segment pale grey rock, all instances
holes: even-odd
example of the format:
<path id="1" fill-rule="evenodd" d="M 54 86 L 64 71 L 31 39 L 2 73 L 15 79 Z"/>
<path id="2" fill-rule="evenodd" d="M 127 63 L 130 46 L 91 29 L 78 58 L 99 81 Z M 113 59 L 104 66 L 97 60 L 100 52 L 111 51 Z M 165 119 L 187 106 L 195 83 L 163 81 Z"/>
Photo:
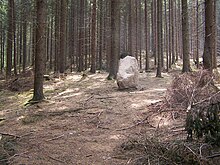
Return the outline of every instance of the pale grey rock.
<path id="1" fill-rule="evenodd" d="M 139 75 L 138 67 L 138 63 L 135 57 L 129 56 L 124 57 L 126 58 L 121 59 L 120 58 L 119 65 L 117 76 L 117 80 L 118 88 L 121 89 L 137 88 L 138 86 L 138 73 Z"/>

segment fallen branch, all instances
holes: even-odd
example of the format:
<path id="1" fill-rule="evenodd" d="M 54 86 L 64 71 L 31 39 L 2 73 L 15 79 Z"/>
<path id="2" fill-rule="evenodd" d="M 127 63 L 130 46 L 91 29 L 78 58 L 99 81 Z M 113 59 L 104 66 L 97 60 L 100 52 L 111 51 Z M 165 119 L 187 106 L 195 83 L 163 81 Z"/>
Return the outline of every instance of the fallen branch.
<path id="1" fill-rule="evenodd" d="M 66 164 L 66 162 L 62 161 L 62 160 L 55 158 L 51 156 L 48 156 L 49 158 L 56 161 L 61 163 Z"/>
<path id="2" fill-rule="evenodd" d="M 60 138 L 64 137 L 65 134 L 61 134 L 63 135 L 57 136 L 56 137 L 46 140 L 46 142 L 47 142 L 59 139 Z"/>
<path id="3" fill-rule="evenodd" d="M 135 124 L 128 127 L 123 128 L 119 129 L 116 129 L 116 131 L 121 131 L 130 129 L 137 126 L 141 124 L 147 124 L 154 128 L 157 128 L 155 127 L 148 122 L 149 121 L 145 122 L 146 119 L 147 121 L 147 118 L 143 119 L 145 120 L 140 121 Z"/>
<path id="4" fill-rule="evenodd" d="M 188 146 L 184 144 L 185 147 L 190 151 L 197 157 L 198 157 L 196 153 Z"/>
<path id="5" fill-rule="evenodd" d="M 15 135 L 13 134 L 0 132 L 1 135 L 7 136 L 11 136 L 16 138 L 20 138 L 22 136 Z"/>
<path id="6" fill-rule="evenodd" d="M 215 154 L 210 156 L 205 157 L 209 159 L 212 158 L 220 157 L 220 153 L 217 153 L 219 154 Z"/>

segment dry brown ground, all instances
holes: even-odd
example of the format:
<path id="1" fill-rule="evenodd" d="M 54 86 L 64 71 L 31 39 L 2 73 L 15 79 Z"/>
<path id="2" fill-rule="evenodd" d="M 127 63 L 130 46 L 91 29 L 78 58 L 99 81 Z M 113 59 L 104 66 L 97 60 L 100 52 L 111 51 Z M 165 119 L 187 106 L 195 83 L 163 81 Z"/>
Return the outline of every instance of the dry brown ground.
<path id="1" fill-rule="evenodd" d="M 2 89 L 0 99 L 0 117 L 4 118 L 4 121 L 0 123 L 0 132 L 17 135 L 16 155 L 13 155 L 10 160 L 10 164 L 21 164 L 30 165 L 49 164 L 53 165 L 58 164 L 97 165 L 109 165 L 132 164 L 131 158 L 120 159 L 116 154 L 116 148 L 129 138 L 141 134 L 146 134 L 149 136 L 155 134 L 156 127 L 165 128 L 160 130 L 157 134 L 164 133 L 162 137 L 167 140 L 177 133 L 182 133 L 177 130 L 171 135 L 169 131 L 173 128 L 177 128 L 181 130 L 183 123 L 181 119 L 177 120 L 169 119 L 167 121 L 165 116 L 155 115 L 150 118 L 148 112 L 149 112 L 148 105 L 159 101 L 165 96 L 166 90 L 170 85 L 173 77 L 168 74 L 163 74 L 164 78 L 156 78 L 154 73 L 140 73 L 140 85 L 139 90 L 119 91 L 115 82 L 106 80 L 107 73 L 100 73 L 83 77 L 79 74 L 70 74 L 63 79 L 54 79 L 46 83 L 45 88 L 46 101 L 35 105 L 23 107 L 24 102 L 31 98 L 31 91 L 27 92 L 13 93 Z M 143 120 L 148 116 L 148 120 Z M 174 127 L 177 123 L 178 127 Z"/>

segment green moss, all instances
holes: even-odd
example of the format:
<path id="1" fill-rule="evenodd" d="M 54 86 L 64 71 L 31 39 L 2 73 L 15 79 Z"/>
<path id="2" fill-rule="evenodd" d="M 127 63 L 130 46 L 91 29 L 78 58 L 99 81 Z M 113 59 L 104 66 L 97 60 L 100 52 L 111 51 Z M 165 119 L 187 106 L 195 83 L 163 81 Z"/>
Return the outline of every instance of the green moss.
<path id="1" fill-rule="evenodd" d="M 35 114 L 33 115 L 24 117 L 22 120 L 22 123 L 25 125 L 32 124 L 43 120 L 45 117 L 43 114 Z"/>

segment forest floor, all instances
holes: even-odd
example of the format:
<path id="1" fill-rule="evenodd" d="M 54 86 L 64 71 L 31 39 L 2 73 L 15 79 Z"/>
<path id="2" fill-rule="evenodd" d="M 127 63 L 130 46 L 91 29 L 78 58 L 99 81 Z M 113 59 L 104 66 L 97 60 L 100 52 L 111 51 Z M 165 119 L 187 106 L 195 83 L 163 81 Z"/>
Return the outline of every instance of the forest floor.
<path id="1" fill-rule="evenodd" d="M 144 73 L 140 73 L 140 84 L 138 90 L 131 90 L 119 91 L 115 82 L 106 79 L 108 73 L 102 72 L 101 73 L 84 75 L 77 73 L 70 73 L 62 79 L 57 78 L 53 78 L 44 84 L 46 100 L 40 103 L 32 105 L 23 106 L 32 96 L 32 90 L 12 92 L 5 89 L 0 89 L 0 141 L 7 137 L 13 140 L 8 142 L 9 149 L 0 152 L 6 154 L 9 164 L 23 164 L 28 165 L 49 164 L 53 165 L 58 164 L 97 165 L 111 165 L 138 164 L 134 157 L 128 157 L 121 155 L 120 150 L 126 150 L 125 144 L 132 139 L 139 137 L 145 137 L 154 138 L 160 141 L 168 141 L 174 139 L 186 139 L 186 134 L 184 130 L 184 124 L 185 118 L 177 115 L 171 112 L 167 115 L 163 115 L 157 112 L 150 111 L 149 106 L 161 101 L 166 95 L 167 88 L 169 88 L 173 78 L 173 74 L 164 73 L 162 78 L 155 78 L 155 72 Z M 0 160 L 4 163 L 3 156 Z M 16 138 L 16 142 L 12 141 Z"/>

